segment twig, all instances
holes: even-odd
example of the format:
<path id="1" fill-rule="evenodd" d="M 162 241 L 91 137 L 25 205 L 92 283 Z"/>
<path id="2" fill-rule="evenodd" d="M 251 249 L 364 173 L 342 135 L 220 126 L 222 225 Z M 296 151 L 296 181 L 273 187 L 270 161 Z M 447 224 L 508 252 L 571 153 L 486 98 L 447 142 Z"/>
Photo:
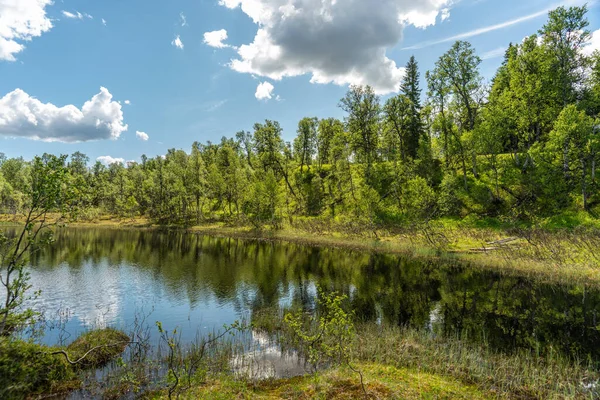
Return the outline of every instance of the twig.
<path id="1" fill-rule="evenodd" d="M 74 361 L 70 360 L 68 353 L 64 350 L 58 350 L 50 353 L 50 355 L 62 354 L 65 356 L 66 360 L 69 364 L 74 365 L 80 362 L 92 352 L 100 348 L 121 345 L 125 343 L 128 344 L 132 344 L 136 342 L 124 341 L 124 342 L 120 342 L 108 344 L 100 345 L 94 347 L 89 350 L 78 359 Z"/>

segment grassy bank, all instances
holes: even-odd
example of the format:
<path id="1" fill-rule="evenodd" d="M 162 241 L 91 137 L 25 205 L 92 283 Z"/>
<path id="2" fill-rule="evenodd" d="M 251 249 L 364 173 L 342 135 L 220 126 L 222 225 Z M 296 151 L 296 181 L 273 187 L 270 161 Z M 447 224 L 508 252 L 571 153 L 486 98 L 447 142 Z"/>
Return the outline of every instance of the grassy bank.
<path id="1" fill-rule="evenodd" d="M 226 375 L 210 380 L 204 385 L 194 387 L 179 397 L 188 399 L 225 400 L 235 398 L 258 399 L 362 399 L 366 397 L 358 380 L 348 368 L 336 368 L 325 372 L 316 377 L 311 375 L 284 379 L 277 379 L 254 382 L 234 379 Z M 493 397 L 493 393 L 479 390 L 475 385 L 466 384 L 453 378 L 436 375 L 421 371 L 378 364 L 360 363 L 355 366 L 361 370 L 366 381 L 367 399 L 484 399 Z M 169 398 L 162 393 L 155 394 L 150 398 Z"/>
<path id="2" fill-rule="evenodd" d="M 503 352 L 493 349 L 485 343 L 475 343 L 453 336 L 438 335 L 426 330 L 368 323 L 349 327 L 350 336 L 338 330 L 344 325 L 335 325 L 320 340 L 333 345 L 339 337 L 344 338 L 345 359 L 351 364 L 324 359 L 317 373 L 282 379 L 257 380 L 250 370 L 248 376 L 231 362 L 253 350 L 233 339 L 222 330 L 195 343 L 182 344 L 173 331 L 162 336 L 158 348 L 148 347 L 147 325 L 135 326 L 129 336 L 109 328 L 87 332 L 65 348 L 47 347 L 17 340 L 0 339 L 0 394 L 2 398 L 39 398 L 75 390 L 108 399 L 128 397 L 161 399 L 165 398 L 214 399 L 246 398 L 253 399 L 365 399 L 359 370 L 369 399 L 482 399 L 495 398 L 518 399 L 591 399 L 600 397 L 600 376 L 597 363 L 566 357 L 550 349 L 514 349 Z M 253 315 L 251 325 L 237 324 L 230 330 L 270 336 L 285 351 L 298 351 L 301 359 L 307 356 L 307 348 L 297 343 L 293 328 L 283 317 L 285 310 L 273 310 Z M 97 375 L 93 370 L 115 359 L 107 374 Z M 325 314 L 304 314 L 308 324 L 318 323 Z M 339 318 L 342 309 L 332 308 L 334 318 Z M 136 344 L 123 354 L 126 343 Z M 82 356 L 85 361 L 72 364 Z M 127 336 L 138 339 L 130 343 Z M 91 350 L 100 346 L 99 352 Z"/>
<path id="3" fill-rule="evenodd" d="M 102 367 L 123 353 L 130 340 L 128 336 L 122 332 L 111 328 L 104 328 L 90 331 L 82 335 L 66 347 L 47 346 L 17 338 L 5 337 L 0 337 L 0 398 L 7 399 L 38 398 L 51 394 L 56 395 L 67 393 L 81 387 L 82 383 L 81 374 L 86 370 L 92 370 Z"/>
<path id="4" fill-rule="evenodd" d="M 486 347 L 473 345 L 458 339 L 436 337 L 423 331 L 393 327 L 379 327 L 371 325 L 358 327 L 356 335 L 349 348 L 353 360 L 352 368 L 342 365 L 322 370 L 316 374 L 282 379 L 253 380 L 224 371 L 202 375 L 200 379 L 193 378 L 191 385 L 180 391 L 174 392 L 181 398 L 225 399 L 236 398 L 263 399 L 418 399 L 482 399 L 495 398 L 518 399 L 591 399 L 600 397 L 600 374 L 593 366 L 564 358 L 559 355 L 542 355 L 523 350 L 508 354 L 497 352 Z M 148 397 L 158 399 L 168 398 L 168 389 L 151 392 Z M 357 370 L 362 374 L 368 398 L 365 396 Z M 280 339 L 287 339 L 289 334 L 280 332 Z"/>
<path id="5" fill-rule="evenodd" d="M 171 398 L 229 399 L 234 398 L 257 399 L 473 399 L 503 398 L 510 399 L 591 399 L 600 397 L 600 375 L 594 367 L 556 355 L 542 355 L 527 351 L 516 351 L 510 354 L 501 353 L 457 339 L 436 337 L 425 331 L 386 326 L 364 325 L 357 327 L 356 334 L 349 345 L 352 362 L 351 368 L 343 364 L 320 370 L 315 374 L 279 379 L 255 380 L 233 371 L 228 361 L 242 350 L 226 340 L 211 343 L 193 371 L 187 369 L 198 354 L 198 348 L 183 345 L 177 348 L 178 367 L 172 368 L 178 374 L 178 383 L 174 383 L 173 373 L 157 376 L 149 372 L 153 369 L 169 371 L 169 356 L 163 354 L 162 360 L 125 358 L 111 366 L 110 379 L 86 383 L 86 371 L 103 364 L 85 365 L 80 368 L 72 367 L 61 354 L 54 354 L 58 349 L 22 343 L 3 353 L 12 359 L 0 364 L 0 375 L 7 379 L 0 392 L 4 398 L 38 398 L 76 390 L 101 396 L 106 399 L 127 397 L 162 399 L 169 398 L 169 388 L 172 388 Z M 289 339 L 289 332 L 282 330 L 277 333 L 284 342 Z M 75 346 L 79 349 L 82 343 L 90 343 L 90 333 Z M 361 372 L 367 394 L 366 398 L 357 371 Z M 110 358 L 120 355 L 121 347 Z"/>
<path id="6" fill-rule="evenodd" d="M 122 219 L 106 217 L 90 221 L 69 222 L 65 225 L 76 227 L 98 227 L 140 229 L 175 229 L 219 237 L 272 241 L 285 241 L 308 245 L 335 247 L 365 251 L 406 254 L 413 257 L 434 258 L 442 257 L 466 263 L 475 268 L 485 268 L 553 282 L 576 282 L 587 285 L 600 286 L 600 228 L 594 218 L 578 215 L 562 215 L 538 222 L 535 226 L 503 223 L 492 219 L 439 220 L 418 224 L 389 226 L 367 227 L 349 222 L 342 223 L 324 219 L 297 218 L 275 229 L 267 225 L 259 227 L 239 223 L 207 222 L 197 226 L 157 225 L 143 218 L 132 218 Z M 0 215 L 0 223 L 5 225 L 19 223 L 19 217 Z"/>

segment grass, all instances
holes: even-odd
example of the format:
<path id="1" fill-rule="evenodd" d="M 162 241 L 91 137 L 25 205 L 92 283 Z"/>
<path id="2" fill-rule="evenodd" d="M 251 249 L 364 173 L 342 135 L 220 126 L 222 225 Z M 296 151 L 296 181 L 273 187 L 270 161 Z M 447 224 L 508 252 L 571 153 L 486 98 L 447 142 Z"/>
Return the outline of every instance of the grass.
<path id="1" fill-rule="evenodd" d="M 25 341 L 0 336 L 0 398 L 5 399 L 23 398 L 26 394 L 45 393 L 49 392 L 60 393 L 78 386 L 79 382 L 76 375 L 64 358 L 50 354 L 56 349 Z"/>
<path id="2" fill-rule="evenodd" d="M 369 399 L 486 399 L 495 398 L 518 399 L 591 399 L 600 397 L 600 374 L 593 367 L 556 355 L 540 355 L 524 350 L 508 354 L 498 352 L 457 339 L 436 337 L 429 333 L 413 329 L 371 325 L 357 326 L 357 335 L 350 346 L 354 369 L 361 370 Z M 317 374 L 281 379 L 254 380 L 222 371 L 211 373 L 193 381 L 192 385 L 186 390 L 178 392 L 179 398 L 226 399 L 237 398 L 254 399 L 365 399 L 358 374 L 344 365 L 321 371 Z M 149 398 L 160 399 L 169 397 L 166 389 L 147 394 Z"/>
<path id="3" fill-rule="evenodd" d="M 46 346 L 16 338 L 0 337 L 0 399 L 18 399 L 31 397 L 38 394 L 50 394 L 57 395 L 66 393 L 80 387 L 82 382 L 78 373 L 81 370 L 99 368 L 103 366 L 120 355 L 124 350 L 129 340 L 128 336 L 117 330 L 109 328 L 90 331 L 82 335 L 65 348 Z M 73 362 L 82 359 L 74 364 L 68 361 Z"/>
<path id="4" fill-rule="evenodd" d="M 210 400 L 239 398 L 250 399 L 324 399 L 358 399 L 365 398 L 360 382 L 353 372 L 345 368 L 342 367 L 326 371 L 316 377 L 311 375 L 284 379 L 276 379 L 253 382 L 234 379 L 230 376 L 221 376 L 217 379 L 212 379 L 202 386 L 197 386 L 182 394 L 180 398 L 193 399 L 200 398 Z M 451 377 L 443 377 L 416 370 L 375 364 L 363 363 L 357 365 L 364 375 L 368 398 L 377 399 L 485 399 L 490 397 L 490 393 L 483 392 L 472 385 L 463 383 Z M 160 392 L 149 397 L 157 399 L 167 398 L 165 393 Z"/>
<path id="5" fill-rule="evenodd" d="M 476 388 L 491 397 L 538 399 L 569 398 L 600 398 L 600 364 L 568 357 L 559 353 L 551 347 L 537 346 L 501 351 L 492 348 L 485 342 L 474 342 L 454 336 L 442 335 L 422 329 L 393 326 L 387 324 L 361 323 L 355 326 L 356 333 L 348 347 L 351 359 L 359 363 L 373 366 L 392 367 L 403 370 L 429 374 L 443 380 L 451 379 Z M 274 322 L 281 320 L 285 310 L 270 309 L 252 316 L 252 325 L 259 331 L 272 332 L 284 349 L 291 347 L 290 332 L 285 324 Z"/>
<path id="6" fill-rule="evenodd" d="M 66 347 L 66 351 L 72 361 L 82 359 L 76 366 L 81 369 L 92 368 L 98 368 L 103 366 L 120 355 L 125 349 L 130 340 L 126 334 L 118 330 L 111 328 L 103 328 L 90 331 L 83 334 Z"/>
<path id="7" fill-rule="evenodd" d="M 371 324 L 358 327 L 358 334 L 351 348 L 355 359 L 366 362 L 424 371 L 439 376 L 450 376 L 462 382 L 473 384 L 481 390 L 499 397 L 548 399 L 557 398 L 597 398 L 600 394 L 600 375 L 596 367 L 576 360 L 571 360 L 557 353 L 537 354 L 534 350 L 516 349 L 510 353 L 504 353 L 490 349 L 485 345 L 479 345 L 455 338 L 437 336 L 428 332 L 412 329 L 386 326 L 382 327 Z M 595 391 L 588 390 L 585 385 L 596 385 Z"/>

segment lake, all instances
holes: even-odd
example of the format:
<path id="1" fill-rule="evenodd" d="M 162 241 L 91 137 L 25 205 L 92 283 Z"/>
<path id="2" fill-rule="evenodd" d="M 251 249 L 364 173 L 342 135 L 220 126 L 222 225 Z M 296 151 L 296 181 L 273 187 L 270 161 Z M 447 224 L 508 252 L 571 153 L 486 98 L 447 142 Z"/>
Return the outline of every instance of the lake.
<path id="1" fill-rule="evenodd" d="M 365 322 L 398 324 L 431 330 L 437 334 L 458 336 L 485 343 L 501 350 L 550 346 L 567 354 L 596 361 L 600 360 L 600 292 L 576 285 L 555 285 L 468 267 L 451 260 L 420 260 L 401 256 L 272 242 L 208 237 L 191 233 L 81 228 L 62 228 L 57 230 L 54 244 L 31 256 L 31 285 L 42 294 L 31 303 L 36 309 L 44 312 L 48 320 L 62 322 L 47 329 L 43 341 L 48 344 L 71 341 L 81 332 L 97 326 L 129 327 L 137 316 L 145 315 L 156 338 L 154 322 L 159 320 L 168 331 L 178 327 L 183 342 L 195 340 L 197 334 L 212 332 L 236 320 L 251 320 L 253 313 L 263 309 L 290 306 L 310 308 L 314 304 L 317 286 L 347 294 L 357 318 Z"/>

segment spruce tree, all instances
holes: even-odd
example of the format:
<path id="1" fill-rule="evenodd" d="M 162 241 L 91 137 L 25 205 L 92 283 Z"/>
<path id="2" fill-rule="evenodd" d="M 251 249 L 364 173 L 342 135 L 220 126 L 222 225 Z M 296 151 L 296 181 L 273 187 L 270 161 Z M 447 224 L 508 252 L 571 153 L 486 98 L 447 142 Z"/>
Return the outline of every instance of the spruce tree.
<path id="1" fill-rule="evenodd" d="M 410 101 L 410 107 L 408 119 L 406 136 L 407 152 L 413 159 L 417 158 L 420 140 L 423 133 L 423 124 L 421 118 L 421 105 L 420 101 L 421 91 L 419 87 L 419 79 L 418 64 L 412 55 L 406 66 L 406 73 L 401 84 L 401 93 L 405 95 Z"/>

